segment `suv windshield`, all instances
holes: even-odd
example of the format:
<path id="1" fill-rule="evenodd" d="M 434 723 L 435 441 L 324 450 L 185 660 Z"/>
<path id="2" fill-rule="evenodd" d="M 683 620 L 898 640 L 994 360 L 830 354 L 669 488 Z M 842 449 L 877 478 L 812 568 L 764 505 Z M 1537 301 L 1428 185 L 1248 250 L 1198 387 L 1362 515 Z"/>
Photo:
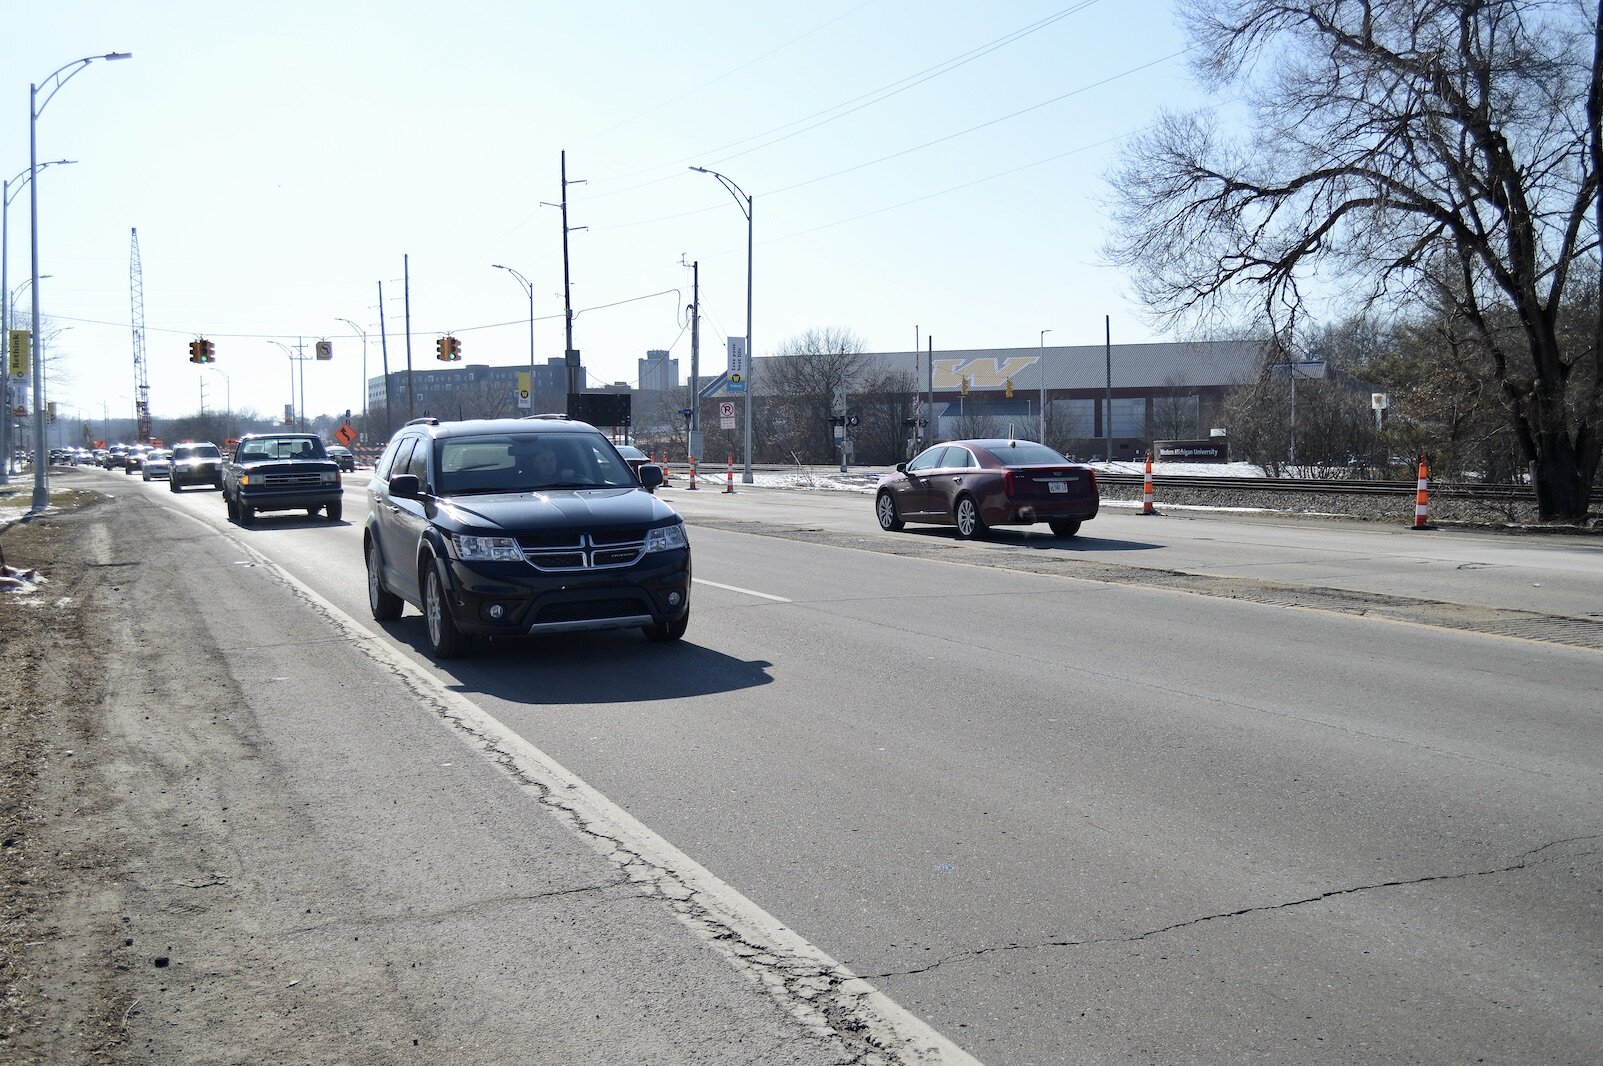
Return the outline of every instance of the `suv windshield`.
<path id="1" fill-rule="evenodd" d="M 220 458 L 220 450 L 213 444 L 199 444 L 197 445 L 178 445 L 174 451 L 174 457 L 179 459 L 198 458 Z"/>
<path id="2" fill-rule="evenodd" d="M 530 432 L 444 438 L 438 444 L 439 495 L 531 491 L 558 488 L 598 488 L 635 486 L 635 477 L 605 438 L 598 434 L 546 433 Z"/>

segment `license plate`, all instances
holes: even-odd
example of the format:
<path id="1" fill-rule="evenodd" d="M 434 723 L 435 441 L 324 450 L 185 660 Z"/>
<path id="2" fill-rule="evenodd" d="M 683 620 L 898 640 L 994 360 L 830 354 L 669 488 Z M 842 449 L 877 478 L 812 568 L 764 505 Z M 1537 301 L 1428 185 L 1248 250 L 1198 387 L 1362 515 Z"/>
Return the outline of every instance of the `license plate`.
<path id="1" fill-rule="evenodd" d="M 1068 489 L 1068 485 L 1066 481 L 1049 481 L 1049 493 L 1067 493 Z"/>

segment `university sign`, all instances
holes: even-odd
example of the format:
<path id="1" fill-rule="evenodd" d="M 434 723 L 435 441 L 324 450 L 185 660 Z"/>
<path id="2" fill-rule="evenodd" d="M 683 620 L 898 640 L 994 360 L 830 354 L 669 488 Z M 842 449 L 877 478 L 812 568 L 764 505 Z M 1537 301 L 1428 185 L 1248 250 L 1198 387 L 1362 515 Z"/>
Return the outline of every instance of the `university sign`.
<path id="1" fill-rule="evenodd" d="M 1010 379 L 1018 386 L 1023 371 L 1038 364 L 1039 357 L 1020 357 L 1007 358 L 937 359 L 932 361 L 933 389 L 960 390 L 966 377 L 970 389 L 1003 389 Z"/>

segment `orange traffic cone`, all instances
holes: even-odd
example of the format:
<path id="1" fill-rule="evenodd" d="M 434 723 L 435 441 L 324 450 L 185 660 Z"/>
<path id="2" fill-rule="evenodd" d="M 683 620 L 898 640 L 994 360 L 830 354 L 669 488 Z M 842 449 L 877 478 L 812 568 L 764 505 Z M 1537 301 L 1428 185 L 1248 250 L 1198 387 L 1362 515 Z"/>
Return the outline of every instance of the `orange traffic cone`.
<path id="1" fill-rule="evenodd" d="M 1154 504 L 1153 469 L 1152 457 L 1149 450 L 1146 460 L 1143 488 L 1143 501 L 1141 515 L 1156 515 Z"/>
<path id="2" fill-rule="evenodd" d="M 689 475 L 689 482 L 687 486 L 687 491 L 694 491 L 698 490 L 697 479 L 697 465 L 695 456 L 691 455 L 689 459 L 690 466 Z"/>
<path id="3" fill-rule="evenodd" d="M 727 485 L 724 494 L 734 494 L 735 492 L 733 477 L 733 469 L 732 454 L 727 457 Z"/>
<path id="4" fill-rule="evenodd" d="M 1426 455 L 1422 454 L 1419 462 L 1414 523 L 1411 528 L 1417 530 L 1432 530 L 1437 528 L 1428 523 L 1428 459 Z"/>

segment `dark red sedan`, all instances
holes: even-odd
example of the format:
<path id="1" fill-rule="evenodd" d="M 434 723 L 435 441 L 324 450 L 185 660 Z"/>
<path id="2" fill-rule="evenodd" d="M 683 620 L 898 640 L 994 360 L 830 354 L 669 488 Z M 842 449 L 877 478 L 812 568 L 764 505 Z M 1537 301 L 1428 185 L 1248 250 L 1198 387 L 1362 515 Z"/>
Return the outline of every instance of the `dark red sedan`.
<path id="1" fill-rule="evenodd" d="M 1071 537 L 1099 511 L 1099 493 L 1093 471 L 1038 443 L 1022 440 L 989 439 L 953 441 L 934 445 L 881 479 L 876 492 L 875 513 L 883 530 L 900 531 L 907 522 L 953 525 L 959 538 L 982 537 L 991 526 L 1047 523 L 1056 536 Z"/>

